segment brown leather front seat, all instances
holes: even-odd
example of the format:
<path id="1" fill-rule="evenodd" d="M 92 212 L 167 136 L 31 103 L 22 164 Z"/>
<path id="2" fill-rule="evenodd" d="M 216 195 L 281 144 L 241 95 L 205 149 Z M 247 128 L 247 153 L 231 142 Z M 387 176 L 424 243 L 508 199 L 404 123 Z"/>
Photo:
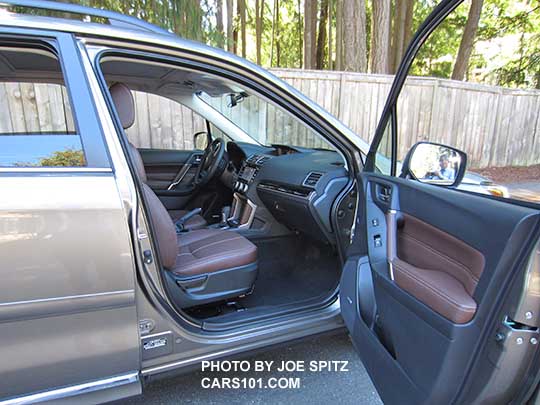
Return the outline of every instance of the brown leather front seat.
<path id="1" fill-rule="evenodd" d="M 135 110 L 133 96 L 129 88 L 124 83 L 116 83 L 111 86 L 109 90 L 117 111 L 119 118 L 124 129 L 128 129 L 134 124 L 135 118 Z M 207 225 L 206 220 L 200 215 L 194 215 L 185 222 L 183 226 L 185 230 L 204 229 Z M 189 212 L 188 210 L 171 210 L 169 213 L 175 223 L 177 221 Z M 146 182 L 146 174 L 145 172 L 143 181 Z"/>
<path id="2" fill-rule="evenodd" d="M 144 196 L 154 228 L 161 262 L 166 271 L 166 279 L 173 298 L 180 307 L 184 308 L 239 296 L 251 290 L 257 274 L 257 247 L 246 238 L 234 232 L 217 229 L 203 229 L 177 234 L 175 225 L 167 211 L 152 189 L 146 183 L 146 174 L 141 156 L 136 147 L 130 144 L 130 154 L 142 184 Z"/>
<path id="3" fill-rule="evenodd" d="M 257 247 L 246 238 L 234 232 L 216 229 L 203 229 L 177 234 L 174 224 L 163 205 L 149 186 L 143 183 L 143 190 L 157 238 L 159 252 L 162 264 L 166 268 L 165 278 L 173 298 L 179 307 L 186 308 L 194 306 L 240 296 L 251 290 L 257 275 Z M 137 149 L 133 147 L 131 152 L 137 161 Z"/>

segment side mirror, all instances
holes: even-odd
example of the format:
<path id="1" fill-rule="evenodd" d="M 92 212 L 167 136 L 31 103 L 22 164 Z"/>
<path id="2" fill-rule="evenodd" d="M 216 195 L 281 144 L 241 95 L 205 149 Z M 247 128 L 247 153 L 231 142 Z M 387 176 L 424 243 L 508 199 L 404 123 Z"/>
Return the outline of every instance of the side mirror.
<path id="1" fill-rule="evenodd" d="M 402 168 L 401 177 L 412 178 L 423 183 L 431 184 L 448 187 L 456 186 L 460 184 L 465 173 L 467 158 L 466 153 L 452 147 L 440 144 L 422 141 L 415 144 L 409 151 L 404 160 Z"/>
<path id="2" fill-rule="evenodd" d="M 208 145 L 209 145 L 211 141 L 210 141 L 208 133 L 205 131 L 200 131 L 202 132 L 198 132 L 193 135 L 193 141 L 194 149 L 201 150 L 205 150 Z"/>

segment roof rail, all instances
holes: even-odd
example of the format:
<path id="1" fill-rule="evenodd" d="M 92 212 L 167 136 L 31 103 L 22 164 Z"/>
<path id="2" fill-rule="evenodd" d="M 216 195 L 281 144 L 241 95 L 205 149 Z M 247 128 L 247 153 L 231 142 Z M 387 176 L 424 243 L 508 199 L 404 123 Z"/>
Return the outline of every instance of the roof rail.
<path id="1" fill-rule="evenodd" d="M 110 25 L 118 27 L 128 28 L 142 30 L 160 34 L 173 35 L 172 33 L 155 25 L 134 17 L 124 15 L 116 12 L 88 7 L 69 3 L 62 3 L 46 0 L 0 0 L 0 6 L 8 5 L 47 10 L 56 11 L 89 16 L 104 18 L 108 20 Z"/>

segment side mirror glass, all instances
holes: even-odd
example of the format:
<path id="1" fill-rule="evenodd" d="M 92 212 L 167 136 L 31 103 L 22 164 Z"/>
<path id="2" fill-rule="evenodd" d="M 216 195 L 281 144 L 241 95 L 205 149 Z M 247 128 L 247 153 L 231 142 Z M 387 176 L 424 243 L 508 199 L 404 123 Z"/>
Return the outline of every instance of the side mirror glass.
<path id="1" fill-rule="evenodd" d="M 193 141 L 194 149 L 199 150 L 205 150 L 209 143 L 209 140 L 208 133 L 204 131 L 200 132 L 197 132 L 197 133 L 193 135 Z"/>
<path id="2" fill-rule="evenodd" d="M 402 177 L 410 177 L 421 182 L 448 187 L 459 185 L 463 178 L 466 167 L 467 157 L 465 153 L 449 146 L 427 142 L 419 142 L 413 146 L 405 158 L 402 169 Z"/>

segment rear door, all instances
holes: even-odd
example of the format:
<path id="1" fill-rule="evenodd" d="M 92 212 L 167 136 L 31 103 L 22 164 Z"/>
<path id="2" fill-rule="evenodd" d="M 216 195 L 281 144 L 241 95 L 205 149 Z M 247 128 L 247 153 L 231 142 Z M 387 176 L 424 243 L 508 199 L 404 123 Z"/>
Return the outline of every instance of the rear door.
<path id="1" fill-rule="evenodd" d="M 1 78 L 0 155 L 0 255 L 2 261 L 0 275 L 0 403 L 30 403 L 67 398 L 68 403 L 76 400 L 70 396 L 88 394 L 94 397 L 86 399 L 90 404 L 140 393 L 139 369 L 140 363 L 138 323 L 136 310 L 134 266 L 127 217 L 120 192 L 127 187 L 115 177 L 91 96 L 73 37 L 69 34 L 0 27 Z"/>
<path id="2" fill-rule="evenodd" d="M 397 100 L 415 52 L 430 33 L 461 1 L 442 1 L 419 30 L 397 74 L 367 159 L 365 170 L 358 177 L 359 202 L 354 235 L 342 276 L 340 297 L 342 314 L 355 346 L 383 401 L 389 404 L 520 403 L 525 399 L 538 367 L 538 351 L 540 251 L 538 243 L 540 232 L 540 206 L 533 204 L 478 195 L 398 177 L 396 115 Z M 381 154 L 389 150 L 389 165 Z"/>

